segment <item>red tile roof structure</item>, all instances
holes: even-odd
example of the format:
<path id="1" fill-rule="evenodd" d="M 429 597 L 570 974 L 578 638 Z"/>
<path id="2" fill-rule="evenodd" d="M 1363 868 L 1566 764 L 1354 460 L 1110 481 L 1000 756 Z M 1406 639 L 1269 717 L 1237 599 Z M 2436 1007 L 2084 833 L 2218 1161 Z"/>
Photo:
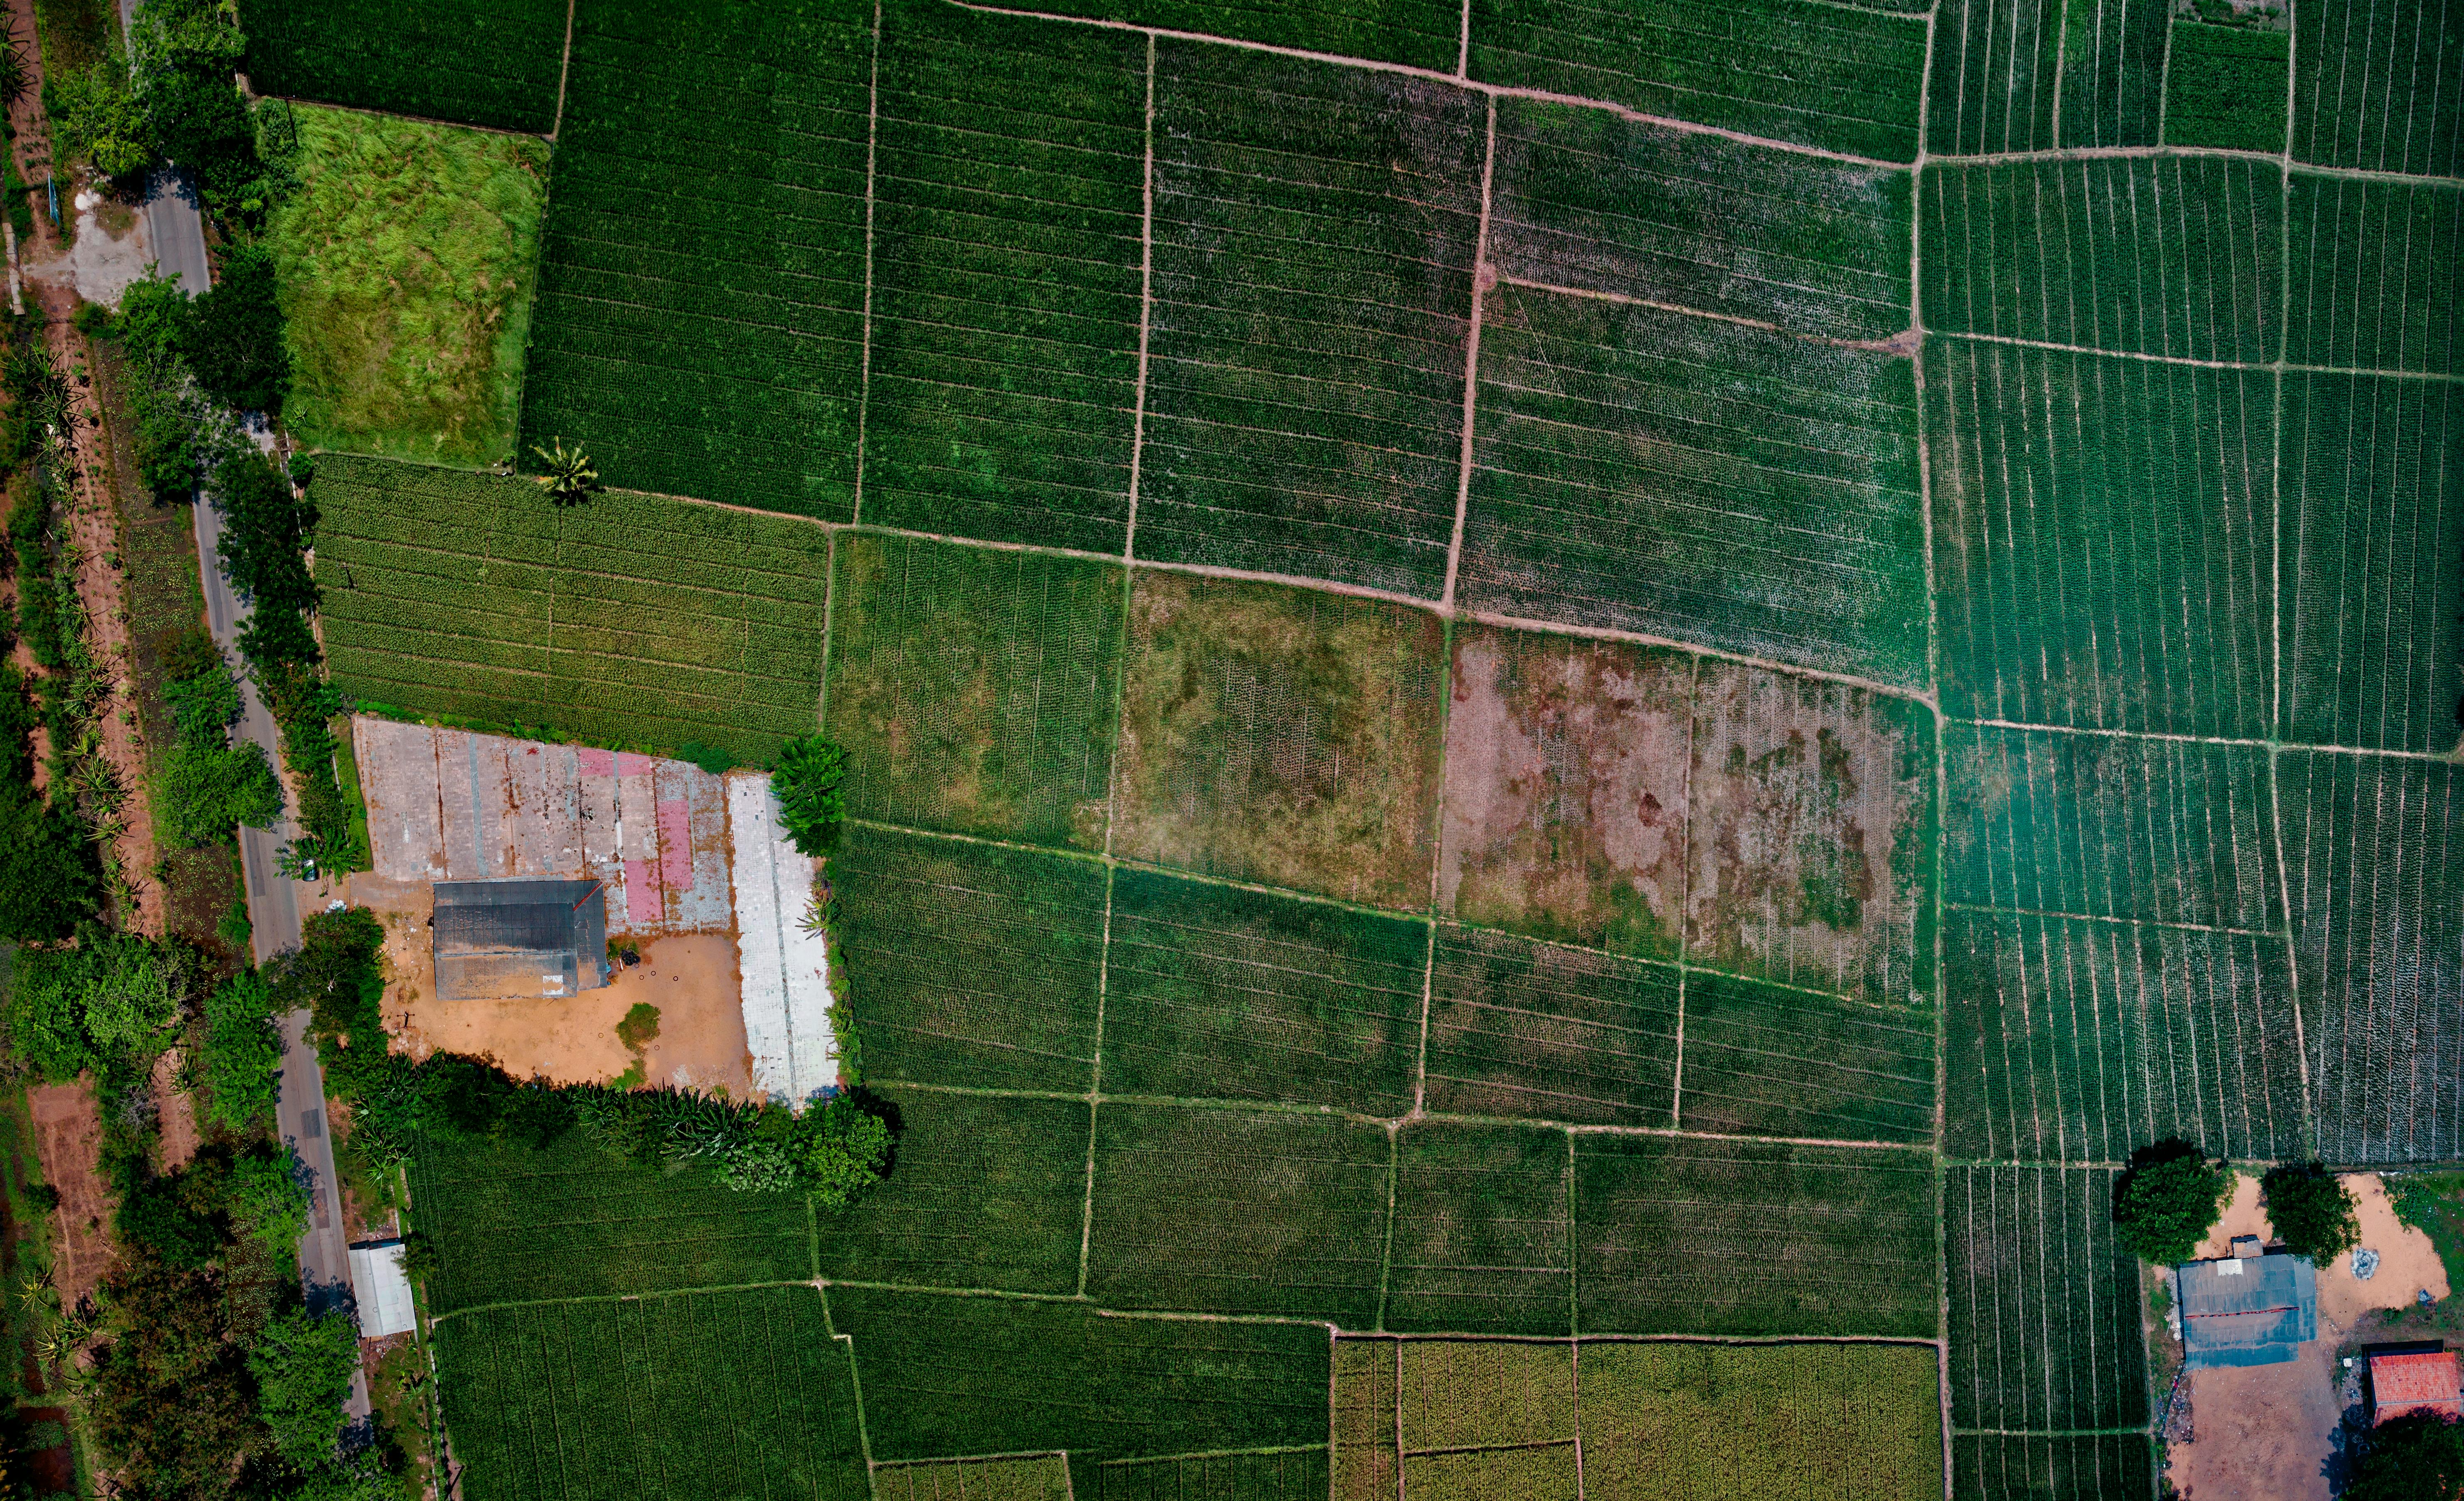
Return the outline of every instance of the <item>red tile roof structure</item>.
<path id="1" fill-rule="evenodd" d="M 2372 1355 L 2368 1365 L 2374 1401 L 2373 1422 L 2384 1422 L 2408 1412 L 2424 1409 L 2464 1419 L 2464 1402 L 2459 1402 L 2459 1369 L 2457 1354 L 2450 1351 L 2417 1353 Z"/>

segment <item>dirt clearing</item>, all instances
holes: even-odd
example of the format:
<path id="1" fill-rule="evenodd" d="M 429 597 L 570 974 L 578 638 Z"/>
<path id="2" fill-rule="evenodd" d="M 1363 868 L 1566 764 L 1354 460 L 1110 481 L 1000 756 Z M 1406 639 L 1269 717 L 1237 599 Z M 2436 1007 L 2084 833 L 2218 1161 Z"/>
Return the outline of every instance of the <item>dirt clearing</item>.
<path id="1" fill-rule="evenodd" d="M 79 1299 L 93 1291 L 114 1257 L 108 1227 L 115 1202 L 99 1173 L 99 1155 L 101 1131 L 98 1104 L 90 1085 L 82 1081 L 69 1085 L 35 1085 L 28 1091 L 44 1181 L 59 1193 L 54 1269 L 62 1308 L 74 1308 Z"/>

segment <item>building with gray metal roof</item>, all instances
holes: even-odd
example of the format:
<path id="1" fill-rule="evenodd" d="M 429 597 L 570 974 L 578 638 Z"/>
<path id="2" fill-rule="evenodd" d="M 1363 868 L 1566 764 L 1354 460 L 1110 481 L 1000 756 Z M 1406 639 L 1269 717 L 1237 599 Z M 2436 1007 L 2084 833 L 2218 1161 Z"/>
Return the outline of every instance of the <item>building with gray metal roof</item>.
<path id="1" fill-rule="evenodd" d="M 447 1001 L 565 996 L 604 985 L 606 980 L 604 883 L 594 879 L 510 879 L 434 882 L 433 948 L 438 995 Z"/>
<path id="2" fill-rule="evenodd" d="M 2296 1359 L 2299 1345 L 2317 1336 L 2315 1267 L 2306 1259 L 2285 1254 L 2250 1254 L 2185 1264 L 2175 1269 L 2187 1366 L 2193 1369 L 2271 1364 Z"/>

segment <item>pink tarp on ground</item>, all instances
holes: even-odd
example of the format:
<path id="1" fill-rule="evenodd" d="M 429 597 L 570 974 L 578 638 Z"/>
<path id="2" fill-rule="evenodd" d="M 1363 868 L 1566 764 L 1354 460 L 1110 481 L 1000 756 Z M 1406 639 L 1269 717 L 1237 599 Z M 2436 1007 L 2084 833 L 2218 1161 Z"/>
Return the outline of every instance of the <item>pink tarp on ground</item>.
<path id="1" fill-rule="evenodd" d="M 685 890 L 693 887 L 694 881 L 690 804 L 684 799 L 662 800 L 656 806 L 661 849 L 659 879 L 662 886 L 673 890 Z"/>
<path id="2" fill-rule="evenodd" d="M 657 764 L 657 759 L 630 752 L 618 752 L 614 754 L 615 774 L 619 776 L 649 776 Z"/>
<path id="3" fill-rule="evenodd" d="M 580 773 L 586 777 L 606 777 L 615 775 L 615 754 L 607 750 L 595 747 L 576 747 Z"/>
<path id="4" fill-rule="evenodd" d="M 664 916 L 662 894 L 652 872 L 651 862 L 638 859 L 624 860 L 624 889 L 628 922 L 637 928 L 658 923 Z"/>

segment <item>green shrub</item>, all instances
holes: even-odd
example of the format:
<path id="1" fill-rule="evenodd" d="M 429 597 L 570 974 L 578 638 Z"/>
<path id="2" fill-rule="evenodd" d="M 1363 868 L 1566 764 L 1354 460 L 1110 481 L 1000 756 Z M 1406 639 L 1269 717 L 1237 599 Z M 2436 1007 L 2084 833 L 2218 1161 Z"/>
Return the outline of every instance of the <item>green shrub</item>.
<path id="1" fill-rule="evenodd" d="M 63 939 L 97 910 L 101 887 L 98 855 L 82 828 L 65 807 L 48 804 L 21 786 L 0 785 L 0 938 L 17 941 Z"/>
<path id="2" fill-rule="evenodd" d="M 168 1047 L 199 967 L 194 954 L 176 939 L 159 940 L 87 925 L 78 932 L 75 946 L 21 950 L 8 1006 L 9 1034 L 14 1050 L 48 1079 L 63 1083 L 83 1069 L 112 1063 L 142 1067 Z"/>
<path id="3" fill-rule="evenodd" d="M 2130 1165 L 2117 1181 L 2113 1216 L 2122 1244 L 2145 1260 L 2160 1265 L 2173 1265 L 2189 1259 L 2218 1218 L 2233 1190 L 2233 1176 L 2223 1161 L 2211 1162 L 2191 1144 L 2173 1138 L 2134 1152 Z"/>
<path id="4" fill-rule="evenodd" d="M 303 1468 L 320 1468 L 332 1461 L 340 1437 L 351 1375 L 359 1363 L 358 1333 L 350 1314 L 339 1311 L 316 1317 L 298 1310 L 273 1322 L 247 1356 L 247 1367 L 257 1382 L 261 1417 L 272 1431 L 275 1451 L 289 1464 Z"/>
<path id="5" fill-rule="evenodd" d="M 201 1056 L 208 1118 L 242 1134 L 273 1118 L 278 1098 L 277 1071 L 281 1064 L 282 1041 L 277 1028 L 270 985 L 262 975 L 252 969 L 231 978 L 210 993 L 205 1003 L 206 1031 Z"/>
<path id="6" fill-rule="evenodd" d="M 2351 1193 L 2321 1163 L 2282 1164 L 2268 1171 L 2261 1183 L 2270 1225 L 2288 1250 L 2323 1267 L 2359 1243 L 2357 1204 Z"/>
<path id="7" fill-rule="evenodd" d="M 91 66 L 47 77 L 42 91 L 44 108 L 50 119 L 56 149 L 63 160 L 88 162 L 105 177 L 123 177 L 143 169 L 152 157 L 153 142 L 146 116 L 132 93 L 126 69 L 116 60 L 107 58 Z"/>
<path id="8" fill-rule="evenodd" d="M 278 412 L 289 384 L 290 367 L 275 290 L 275 275 L 271 251 L 253 244 L 235 249 L 224 258 L 220 281 L 194 300 L 194 318 L 183 336 L 180 350 L 200 386 L 214 398 L 241 410 Z"/>
<path id="9" fill-rule="evenodd" d="M 175 742 L 153 777 L 157 830 L 173 847 L 189 848 L 230 841 L 240 824 L 271 828 L 283 807 L 282 787 L 262 747 L 251 742 L 231 743 L 228 728 L 240 717 L 242 702 L 237 684 L 209 634 L 200 627 L 175 633 L 165 650 L 165 690 L 175 718 Z"/>
<path id="10" fill-rule="evenodd" d="M 308 1225 L 310 1200 L 298 1162 L 288 1148 L 275 1151 L 268 1147 L 240 1158 L 232 1164 L 227 1194 L 235 1226 L 279 1256 L 292 1256 Z"/>
<path id="11" fill-rule="evenodd" d="M 2368 1432 L 2366 1444 L 2351 1463 L 2343 1501 L 2464 1501 L 2464 1424 L 2436 1412 L 2417 1411 L 2381 1423 Z"/>
<path id="12" fill-rule="evenodd" d="M 826 854 L 835 845 L 846 807 L 843 787 L 845 752 L 824 736 L 815 735 L 788 740 L 781 750 L 779 766 L 773 777 L 773 791 L 781 810 L 781 823 L 798 851 L 809 856 Z"/>

